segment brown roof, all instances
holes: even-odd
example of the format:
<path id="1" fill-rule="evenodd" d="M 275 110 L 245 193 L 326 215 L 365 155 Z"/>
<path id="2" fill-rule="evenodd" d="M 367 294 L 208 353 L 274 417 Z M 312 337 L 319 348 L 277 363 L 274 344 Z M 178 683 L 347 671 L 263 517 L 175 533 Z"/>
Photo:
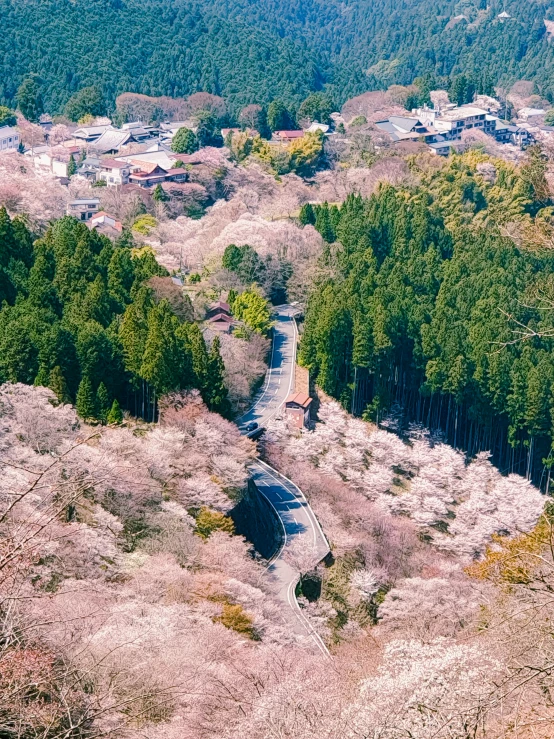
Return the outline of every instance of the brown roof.
<path id="1" fill-rule="evenodd" d="M 108 167 L 114 169 L 124 169 L 129 167 L 129 164 L 127 162 L 123 162 L 110 158 L 101 160 L 101 167 Z"/>
<path id="2" fill-rule="evenodd" d="M 206 320 L 211 323 L 212 323 L 220 321 L 222 322 L 229 323 L 233 323 L 233 318 L 225 314 L 218 314 Z"/>
<path id="3" fill-rule="evenodd" d="M 144 173 L 149 174 L 153 172 L 159 168 L 163 173 L 167 172 L 155 162 L 147 162 L 139 160 L 132 160 L 131 163 L 135 166 L 141 166 L 141 171 L 134 174 L 142 174 Z"/>
<path id="4" fill-rule="evenodd" d="M 230 313 L 231 311 L 230 305 L 225 302 L 221 301 L 216 301 L 210 305 L 210 310 L 218 309 L 219 308 Z"/>
<path id="5" fill-rule="evenodd" d="M 187 170 L 184 168 L 174 168 L 166 170 L 168 175 L 186 174 Z"/>
<path id="6" fill-rule="evenodd" d="M 309 406 L 313 399 L 304 393 L 298 392 L 290 394 L 285 402 L 286 404 L 293 403 L 301 406 L 305 408 Z"/>

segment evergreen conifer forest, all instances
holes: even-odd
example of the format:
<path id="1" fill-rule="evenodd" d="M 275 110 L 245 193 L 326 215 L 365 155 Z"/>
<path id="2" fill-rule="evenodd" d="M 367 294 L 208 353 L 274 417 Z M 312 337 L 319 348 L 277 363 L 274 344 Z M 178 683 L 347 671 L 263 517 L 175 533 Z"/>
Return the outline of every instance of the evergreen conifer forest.
<path id="1" fill-rule="evenodd" d="M 147 280 L 155 276 L 171 281 L 166 270 L 157 263 L 152 251 L 147 248 L 133 249 L 132 237 L 125 234 L 115 243 L 69 216 L 58 220 L 36 242 L 20 217 L 11 219 L 3 207 L 0 211 L 0 277 L 2 308 L 0 312 L 0 381 L 40 385 L 52 388 L 61 402 L 75 402 L 77 410 L 84 419 L 106 422 L 110 411 L 118 416 L 118 405 L 147 420 L 157 418 L 157 398 L 162 394 L 189 388 L 199 388 L 210 409 L 227 414 L 229 409 L 222 377 L 223 367 L 216 340 L 208 352 L 198 325 L 177 317 L 167 299 L 157 300 Z"/>
<path id="2" fill-rule="evenodd" d="M 540 155 L 531 153 L 527 165 L 519 169 L 497 160 L 494 181 L 485 179 L 484 156 L 474 152 L 452 157 L 441 173 L 421 173 L 421 185 L 410 189 L 385 185 L 369 200 L 352 194 L 341 206 L 306 206 L 300 214 L 303 222 L 312 222 L 328 243 L 339 241 L 339 248 L 327 246 L 323 260 L 334 276 L 321 280 L 309 298 L 300 359 L 316 376 L 319 385 L 351 411 L 378 422 L 398 403 L 411 419 L 444 431 L 449 442 L 473 455 L 482 450 L 491 450 L 501 471 L 517 472 L 546 487 L 554 435 L 554 369 L 553 352 L 554 260 L 552 252 L 519 247 L 502 233 L 509 221 L 531 222 L 530 213 L 541 215 Z"/>
<path id="3" fill-rule="evenodd" d="M 296 108 L 311 92 L 326 88 L 339 106 L 348 98 L 368 90 L 385 89 L 392 84 L 408 84 L 420 76 L 447 78 L 463 73 L 486 85 L 509 84 L 520 78 L 535 81 L 540 94 L 554 98 L 554 48 L 549 42 L 544 19 L 554 19 L 552 4 L 535 0 L 402 0 L 350 0 L 346 2 L 314 0 L 298 3 L 240 0 L 213 3 L 202 0 L 29 0 L 25 3 L 1 0 L 0 10 L 3 32 L 0 42 L 0 101 L 13 107 L 19 85 L 32 74 L 36 76 L 47 111 L 60 114 L 70 97 L 81 90 L 97 86 L 111 110 L 118 94 L 127 92 L 178 97 L 202 91 L 225 97 L 232 115 L 249 103 L 267 104 L 277 98 Z M 505 20 L 497 17 L 505 10 L 511 18 Z"/>

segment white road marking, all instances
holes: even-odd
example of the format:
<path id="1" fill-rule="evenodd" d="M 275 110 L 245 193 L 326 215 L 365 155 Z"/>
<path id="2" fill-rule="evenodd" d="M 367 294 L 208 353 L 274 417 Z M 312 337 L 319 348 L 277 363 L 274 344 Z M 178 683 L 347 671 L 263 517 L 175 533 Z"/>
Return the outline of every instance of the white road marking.
<path id="1" fill-rule="evenodd" d="M 257 463 L 263 466 L 266 470 L 266 474 L 270 476 L 273 480 L 286 489 L 291 495 L 295 495 L 275 476 L 278 475 L 288 482 L 298 492 L 299 496 L 306 504 L 306 511 L 313 530 L 314 544 L 315 545 L 317 541 L 317 529 L 319 532 L 324 542 L 328 544 L 320 524 L 312 510 L 304 494 L 300 488 L 288 478 L 280 473 L 278 473 L 266 463 L 261 460 L 257 460 Z"/>
<path id="2" fill-rule="evenodd" d="M 292 323 L 293 332 L 291 337 L 285 328 L 285 324 L 279 338 L 279 348 L 284 344 L 288 344 L 292 338 L 292 357 L 283 361 L 281 366 L 273 368 L 274 352 L 277 337 L 274 337 L 269 368 L 262 391 L 253 407 L 241 418 L 243 419 L 257 407 L 268 392 L 273 372 L 282 375 L 282 367 L 291 363 L 291 367 L 289 372 L 288 393 L 285 398 L 291 393 L 294 382 L 294 367 L 296 358 L 297 340 L 297 329 L 296 322 L 291 314 L 287 314 L 288 322 Z M 286 491 L 291 497 L 290 503 L 295 502 L 297 506 L 299 498 L 304 501 L 305 512 L 313 532 L 314 546 L 314 554 L 317 554 L 317 530 L 321 535 L 322 539 L 328 550 L 328 543 L 319 523 L 308 503 L 303 493 L 292 481 L 278 473 L 263 461 L 257 459 L 257 464 L 263 465 L 265 474 L 277 483 L 281 491 Z M 330 654 L 324 642 L 311 624 L 302 612 L 295 596 L 295 590 L 298 579 L 290 581 L 286 589 L 286 597 L 288 604 L 303 627 L 313 638 L 318 648 L 326 657 L 330 658 Z M 283 531 L 283 538 L 281 547 L 268 562 L 268 566 L 272 565 L 281 555 L 287 544 L 288 539 L 285 525 L 280 513 L 268 495 L 260 489 L 261 496 L 262 494 L 274 510 L 280 521 Z M 279 411 L 283 401 L 273 397 L 268 404 L 270 408 L 277 401 L 277 407 L 266 416 L 263 411 L 255 416 L 267 422 Z M 265 487 L 274 487 L 270 483 L 254 478 L 254 482 Z M 284 500 L 279 492 L 274 489 L 271 494 L 276 496 L 280 501 Z M 298 493 L 293 492 L 282 480 L 286 480 Z M 293 516 L 294 523 L 298 524 L 297 518 Z M 292 510 L 287 506 L 283 506 L 288 511 Z M 279 377 L 278 384 L 281 385 Z"/>
<path id="3" fill-rule="evenodd" d="M 295 596 L 296 581 L 290 583 L 287 589 L 287 600 L 289 605 L 292 609 L 299 620 L 312 636 L 321 652 L 327 657 L 330 658 L 330 653 L 323 641 L 311 624 L 301 611 Z"/>

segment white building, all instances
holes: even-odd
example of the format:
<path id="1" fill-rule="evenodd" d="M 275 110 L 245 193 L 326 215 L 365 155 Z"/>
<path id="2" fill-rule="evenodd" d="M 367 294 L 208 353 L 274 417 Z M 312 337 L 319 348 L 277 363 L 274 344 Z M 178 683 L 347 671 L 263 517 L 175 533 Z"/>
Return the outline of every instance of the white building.
<path id="1" fill-rule="evenodd" d="M 475 128 L 480 129 L 489 134 L 494 134 L 498 118 L 489 114 L 487 110 L 471 105 L 465 105 L 440 111 L 433 110 L 426 107 L 420 108 L 414 111 L 420 121 L 424 124 L 433 128 L 447 139 L 458 139 L 463 131 Z"/>
<path id="2" fill-rule="evenodd" d="M 68 202 L 66 210 L 68 216 L 70 215 L 82 221 L 89 221 L 99 210 L 100 199 L 94 198 L 90 198 L 88 199 L 75 199 Z"/>
<path id="3" fill-rule="evenodd" d="M 20 142 L 19 132 L 13 127 L 8 126 L 0 127 L 0 151 L 12 151 L 18 149 Z"/>
<path id="4" fill-rule="evenodd" d="M 97 180 L 105 180 L 108 186 L 118 186 L 128 184 L 129 180 L 129 177 L 132 167 L 128 162 L 109 158 L 100 161 L 100 170 L 97 176 Z"/>

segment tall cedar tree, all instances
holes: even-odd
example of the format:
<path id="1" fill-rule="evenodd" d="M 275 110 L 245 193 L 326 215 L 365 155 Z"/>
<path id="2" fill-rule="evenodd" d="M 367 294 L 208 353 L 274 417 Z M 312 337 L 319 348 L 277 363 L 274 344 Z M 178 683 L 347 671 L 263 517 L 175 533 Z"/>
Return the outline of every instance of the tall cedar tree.
<path id="1" fill-rule="evenodd" d="M 110 404 L 108 392 L 105 385 L 102 381 L 98 387 L 96 394 L 96 408 L 97 418 L 102 424 L 106 424 L 108 413 L 110 409 Z"/>
<path id="2" fill-rule="evenodd" d="M 80 417 L 87 421 L 93 420 L 97 418 L 96 400 L 91 381 L 88 376 L 84 376 L 79 386 L 76 399 L 76 410 Z"/>
<path id="3" fill-rule="evenodd" d="M 228 398 L 228 391 L 224 382 L 225 367 L 220 352 L 220 340 L 219 336 L 215 336 L 210 349 L 208 360 L 208 380 L 205 400 L 210 410 L 219 413 L 225 417 L 229 417 L 230 413 L 230 404 Z"/>

